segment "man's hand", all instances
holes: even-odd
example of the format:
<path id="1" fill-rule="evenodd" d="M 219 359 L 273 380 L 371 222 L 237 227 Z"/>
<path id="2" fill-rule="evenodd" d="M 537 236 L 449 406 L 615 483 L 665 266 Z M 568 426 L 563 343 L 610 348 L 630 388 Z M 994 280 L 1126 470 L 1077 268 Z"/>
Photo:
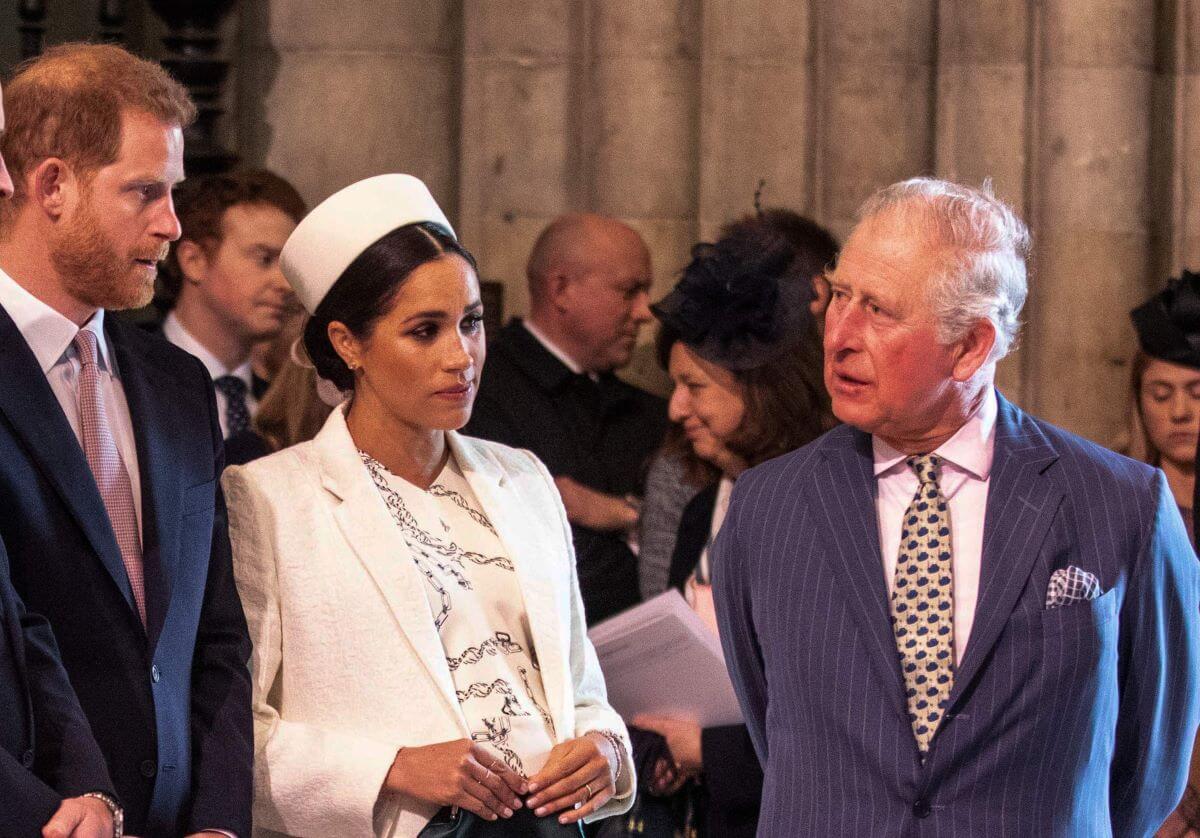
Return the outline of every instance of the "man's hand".
<path id="1" fill-rule="evenodd" d="M 695 723 L 666 717 L 647 715 L 640 715 L 631 720 L 634 726 L 658 733 L 664 737 L 678 773 L 685 777 L 694 776 L 700 773 L 703 768 L 701 728 Z"/>
<path id="2" fill-rule="evenodd" d="M 107 805 L 98 799 L 87 797 L 66 798 L 55 813 L 43 828 L 42 833 L 43 838 L 112 838 L 114 831 L 112 815 Z"/>
<path id="3" fill-rule="evenodd" d="M 639 511 L 624 498 L 604 493 L 587 487 L 572 478 L 560 476 L 555 478 L 555 483 L 559 491 L 570 523 L 601 531 L 629 532 L 638 525 Z"/>

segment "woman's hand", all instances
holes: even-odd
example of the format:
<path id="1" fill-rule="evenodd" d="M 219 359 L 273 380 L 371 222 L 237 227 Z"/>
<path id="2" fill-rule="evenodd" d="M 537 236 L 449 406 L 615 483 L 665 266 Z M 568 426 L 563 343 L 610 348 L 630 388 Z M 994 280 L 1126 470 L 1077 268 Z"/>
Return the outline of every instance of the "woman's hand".
<path id="1" fill-rule="evenodd" d="M 656 732 L 663 736 L 674 760 L 677 773 L 686 778 L 699 774 L 703 768 L 701 729 L 697 724 L 672 718 L 649 715 L 639 715 L 632 720 L 633 726 Z"/>
<path id="2" fill-rule="evenodd" d="M 599 809 L 615 794 L 615 779 L 620 760 L 620 756 L 605 736 L 593 732 L 554 747 L 541 771 L 529 779 L 529 790 L 535 794 L 527 800 L 527 805 L 539 818 L 566 810 L 558 819 L 563 824 L 575 823 Z"/>
<path id="3" fill-rule="evenodd" d="M 384 790 L 401 794 L 442 806 L 455 806 L 468 810 L 489 821 L 509 817 L 522 806 L 519 796 L 529 792 L 527 783 L 501 760 L 481 746 L 465 739 L 425 746 L 403 748 L 397 753 L 384 784 Z"/>

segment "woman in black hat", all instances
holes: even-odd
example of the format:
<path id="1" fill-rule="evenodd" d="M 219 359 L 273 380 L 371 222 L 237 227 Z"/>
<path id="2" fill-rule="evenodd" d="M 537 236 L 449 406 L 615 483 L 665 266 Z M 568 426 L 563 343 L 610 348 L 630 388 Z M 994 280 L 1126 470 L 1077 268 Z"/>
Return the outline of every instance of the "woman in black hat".
<path id="1" fill-rule="evenodd" d="M 675 289 L 652 309 L 661 324 L 657 345 L 659 359 L 675 383 L 669 407 L 670 419 L 682 427 L 694 466 L 714 472 L 718 479 L 695 497 L 683 512 L 668 579 L 716 632 L 712 603 L 708 549 L 723 519 L 734 479 L 749 467 L 802 446 L 832 426 L 833 421 L 823 384 L 821 344 L 814 314 L 812 276 L 825 266 L 812 266 L 764 212 L 728 226 L 716 244 L 699 244 Z M 762 776 L 744 725 L 702 729 L 687 720 L 641 716 L 633 721 L 643 730 L 635 739 L 635 755 L 646 770 L 644 786 L 652 797 L 671 799 L 672 829 L 689 836 L 752 836 L 756 831 Z M 664 737 L 665 749 L 654 755 L 656 740 L 643 731 L 652 731 Z"/>
<path id="2" fill-rule="evenodd" d="M 1180 278 L 1169 281 L 1168 287 L 1131 312 L 1140 347 L 1133 360 L 1131 377 L 1134 420 L 1139 438 L 1131 441 L 1144 447 L 1143 460 L 1163 469 L 1193 541 L 1195 537 L 1193 514 L 1197 442 L 1200 431 L 1200 275 L 1184 271 Z"/>
<path id="3" fill-rule="evenodd" d="M 1184 271 L 1180 278 L 1169 281 L 1167 287 L 1130 313 L 1140 344 L 1133 361 L 1131 379 L 1135 433 L 1134 446 L 1141 445 L 1143 460 L 1163 470 L 1185 523 L 1195 543 L 1194 501 L 1197 448 L 1200 431 L 1200 275 Z M 1200 753 L 1195 752 L 1188 783 L 1181 804 L 1157 833 L 1157 838 L 1196 838 L 1200 833 Z"/>

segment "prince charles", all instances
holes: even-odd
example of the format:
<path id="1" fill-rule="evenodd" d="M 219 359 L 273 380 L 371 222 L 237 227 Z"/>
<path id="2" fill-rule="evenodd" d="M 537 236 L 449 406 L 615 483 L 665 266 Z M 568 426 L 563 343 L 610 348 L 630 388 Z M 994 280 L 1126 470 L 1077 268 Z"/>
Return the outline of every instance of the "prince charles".
<path id="1" fill-rule="evenodd" d="M 1162 473 L 1091 444 L 1020 411 L 994 390 L 995 365 L 1013 345 L 1026 292 L 1027 230 L 1019 219 L 990 193 L 927 178 L 887 187 L 867 202 L 833 272 L 825 333 L 825 378 L 835 413 L 845 424 L 798 450 L 739 477 L 713 560 L 720 633 L 747 723 L 766 775 L 759 836 L 1087 836 L 1151 836 L 1181 797 L 1200 710 L 1200 570 Z"/>

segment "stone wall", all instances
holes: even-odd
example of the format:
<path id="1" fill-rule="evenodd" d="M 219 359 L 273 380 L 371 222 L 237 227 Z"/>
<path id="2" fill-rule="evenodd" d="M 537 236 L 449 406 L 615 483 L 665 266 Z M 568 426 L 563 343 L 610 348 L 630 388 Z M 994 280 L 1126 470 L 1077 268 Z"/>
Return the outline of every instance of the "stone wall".
<path id="1" fill-rule="evenodd" d="M 978 184 L 987 177 L 1033 226 L 1037 256 L 1022 348 L 1001 366 L 1001 385 L 1018 403 L 1086 435 L 1111 444 L 1123 431 L 1132 335 L 1125 312 L 1183 265 L 1200 266 L 1200 6 L 1193 0 L 772 0 L 384 0 L 360 4 L 309 0 L 244 0 L 234 58 L 238 61 L 235 140 L 246 160 L 287 174 L 313 202 L 358 177 L 389 170 L 409 171 L 427 180 L 481 264 L 483 275 L 504 282 L 508 314 L 526 309 L 523 263 L 532 240 L 549 218 L 566 209 L 592 209 L 621 216 L 643 233 L 654 253 L 658 294 L 671 285 L 693 242 L 749 208 L 761 180 L 764 203 L 791 206 L 846 234 L 858 203 L 876 187 L 913 174 L 933 173 Z"/>

